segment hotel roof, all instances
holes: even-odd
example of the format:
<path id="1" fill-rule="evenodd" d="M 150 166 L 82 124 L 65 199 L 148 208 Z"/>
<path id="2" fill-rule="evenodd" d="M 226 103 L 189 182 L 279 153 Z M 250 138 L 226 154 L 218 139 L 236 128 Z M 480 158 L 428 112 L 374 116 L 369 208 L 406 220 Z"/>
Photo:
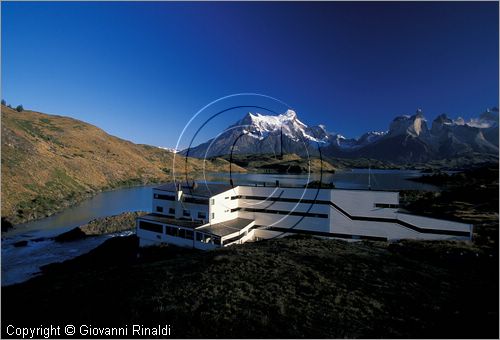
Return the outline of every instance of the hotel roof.
<path id="1" fill-rule="evenodd" d="M 172 192 L 176 192 L 176 185 L 181 185 L 181 190 L 186 194 L 210 198 L 211 197 L 231 189 L 233 187 L 228 184 L 206 183 L 198 183 L 193 188 L 192 184 L 188 185 L 187 186 L 185 182 L 181 184 L 180 182 L 177 183 L 170 182 L 154 188 L 154 189 L 163 191 Z"/>
<path id="2" fill-rule="evenodd" d="M 240 218 L 236 218 L 231 220 L 214 224 L 209 225 L 205 225 L 196 229 L 199 231 L 205 231 L 213 234 L 219 236 L 223 237 L 240 231 L 246 227 L 255 220 Z"/>

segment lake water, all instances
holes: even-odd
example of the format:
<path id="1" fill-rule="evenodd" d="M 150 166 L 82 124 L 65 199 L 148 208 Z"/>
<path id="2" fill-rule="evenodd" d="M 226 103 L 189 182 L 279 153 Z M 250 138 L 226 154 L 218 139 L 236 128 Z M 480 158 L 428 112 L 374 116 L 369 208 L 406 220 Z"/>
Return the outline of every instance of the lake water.
<path id="1" fill-rule="evenodd" d="M 83 254 L 93 249 L 111 237 L 130 234 L 130 232 L 93 237 L 73 242 L 59 243 L 48 238 L 53 237 L 96 218 L 119 214 L 128 211 L 151 211 L 151 196 L 153 185 L 147 186 L 119 189 L 100 193 L 93 197 L 50 217 L 18 225 L 14 229 L 2 234 L 2 247 L 1 251 L 2 259 L 1 271 L 2 275 L 2 286 L 24 281 L 38 274 L 41 266 L 56 262 L 61 262 Z M 15 247 L 14 243 L 25 240 L 29 243 L 23 247 Z"/>
<path id="2" fill-rule="evenodd" d="M 152 185 L 139 187 L 127 188 L 100 193 L 93 197 L 50 217 L 18 225 L 12 230 L 2 235 L 2 285 L 10 284 L 23 281 L 38 273 L 39 267 L 50 263 L 62 261 L 78 256 L 96 247 L 108 238 L 117 235 L 110 235 L 88 238 L 80 241 L 64 243 L 58 243 L 47 239 L 97 218 L 119 214 L 126 211 L 151 211 Z M 407 180 L 408 178 L 417 177 L 422 175 L 419 171 L 407 170 L 381 170 L 356 169 L 345 171 L 340 171 L 334 174 L 323 174 L 322 182 L 333 182 L 337 188 L 354 189 L 366 189 L 370 181 L 371 188 L 375 190 L 402 190 L 406 189 L 429 190 L 437 190 L 435 186 Z M 274 183 L 279 180 L 281 185 L 299 186 L 320 178 L 318 174 L 305 175 L 269 174 L 233 174 L 232 178 L 235 184 Z M 212 182 L 229 183 L 229 173 L 207 174 L 206 180 Z M 14 247 L 14 243 L 22 240 L 28 240 L 28 245 L 24 247 Z"/>
<path id="3" fill-rule="evenodd" d="M 122 213 L 128 211 L 151 211 L 151 197 L 152 189 L 156 185 L 149 185 L 138 187 L 126 188 L 103 192 L 74 206 L 67 208 L 61 212 L 43 219 L 17 225 L 15 228 L 3 234 L 3 238 L 22 235 L 26 237 L 51 237 L 88 222 L 93 219 Z"/>
<path id="4" fill-rule="evenodd" d="M 323 173 L 321 178 L 322 182 L 328 183 L 333 182 L 336 188 L 349 189 L 366 189 L 370 185 L 372 190 L 408 190 L 412 189 L 433 191 L 437 190 L 436 186 L 407 180 L 411 178 L 422 176 L 421 172 L 417 170 L 383 170 L 351 169 L 353 170 L 339 171 L 335 173 Z M 315 173 L 309 175 L 305 174 L 296 175 L 288 174 L 263 174 L 259 173 L 253 174 L 233 174 L 232 177 L 235 184 L 251 184 L 264 182 L 273 184 L 278 180 L 282 186 L 290 185 L 293 186 L 304 185 L 313 180 L 320 180 L 320 175 Z M 221 174 L 207 174 L 206 180 L 224 183 L 229 183 L 229 174 L 223 173 Z"/>

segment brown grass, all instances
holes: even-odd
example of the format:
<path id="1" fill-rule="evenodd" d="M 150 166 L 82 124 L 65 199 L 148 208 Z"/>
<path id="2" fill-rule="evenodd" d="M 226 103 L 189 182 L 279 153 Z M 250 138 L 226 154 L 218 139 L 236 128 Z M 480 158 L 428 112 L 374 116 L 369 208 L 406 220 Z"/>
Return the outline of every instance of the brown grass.
<path id="1" fill-rule="evenodd" d="M 2 216 L 6 216 L 15 223 L 45 216 L 102 190 L 129 185 L 136 185 L 171 180 L 174 154 L 156 147 L 136 144 L 110 135 L 101 129 L 73 118 L 50 115 L 32 111 L 17 112 L 2 105 L 2 182 Z M 189 175 L 192 179 L 204 170 L 212 172 L 229 171 L 229 162 L 221 159 L 205 162 L 198 159 L 189 159 L 187 169 Z M 185 159 L 181 156 L 176 156 L 176 174 L 185 173 Z M 232 171 L 245 171 L 233 164 Z"/>

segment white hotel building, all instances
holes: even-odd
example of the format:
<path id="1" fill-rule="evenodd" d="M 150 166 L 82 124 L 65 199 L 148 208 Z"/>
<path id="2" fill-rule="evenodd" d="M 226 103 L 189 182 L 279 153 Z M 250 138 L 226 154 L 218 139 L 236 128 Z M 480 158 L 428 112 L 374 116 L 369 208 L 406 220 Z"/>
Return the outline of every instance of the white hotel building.
<path id="1" fill-rule="evenodd" d="M 303 188 L 274 186 L 257 186 L 240 185 L 233 187 L 221 184 L 204 184 L 184 185 L 169 183 L 153 189 L 153 213 L 137 218 L 136 227 L 141 246 L 145 246 L 165 243 L 201 249 L 211 249 L 254 240 L 285 236 L 295 234 L 303 234 L 346 239 L 394 240 L 402 239 L 450 239 L 471 240 L 473 225 L 413 215 L 399 211 L 399 193 L 386 191 Z"/>

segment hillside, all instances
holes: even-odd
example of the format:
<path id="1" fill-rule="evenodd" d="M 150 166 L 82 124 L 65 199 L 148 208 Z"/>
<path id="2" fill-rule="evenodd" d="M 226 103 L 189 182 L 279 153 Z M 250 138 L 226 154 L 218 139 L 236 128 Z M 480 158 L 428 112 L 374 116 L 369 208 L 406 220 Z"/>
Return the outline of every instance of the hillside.
<path id="1" fill-rule="evenodd" d="M 172 153 L 153 146 L 135 144 L 108 134 L 101 129 L 76 119 L 30 111 L 18 112 L 2 105 L 2 132 L 1 136 L 2 188 L 2 216 L 15 223 L 43 217 L 62 209 L 102 190 L 124 186 L 159 182 L 171 179 L 173 157 Z M 205 163 L 205 171 L 229 171 L 229 163 L 221 158 Z M 189 158 L 187 171 L 192 176 L 202 172 L 204 164 L 202 160 Z M 185 159 L 181 156 L 176 157 L 176 172 L 185 172 Z M 246 171 L 233 164 L 232 171 Z"/>
<path id="2" fill-rule="evenodd" d="M 5 325 L 32 326 L 43 324 L 92 325 L 98 327 L 120 327 L 136 323 L 150 326 L 170 324 L 173 338 L 467 338 L 498 338 L 498 252 L 493 248 L 482 248 L 464 242 L 406 241 L 397 243 L 355 242 L 294 237 L 256 242 L 206 252 L 169 247 L 143 249 L 137 258 L 137 240 L 132 236 L 112 239 L 90 253 L 61 264 L 50 265 L 44 269 L 45 274 L 24 283 L 2 288 L 2 320 Z"/>

